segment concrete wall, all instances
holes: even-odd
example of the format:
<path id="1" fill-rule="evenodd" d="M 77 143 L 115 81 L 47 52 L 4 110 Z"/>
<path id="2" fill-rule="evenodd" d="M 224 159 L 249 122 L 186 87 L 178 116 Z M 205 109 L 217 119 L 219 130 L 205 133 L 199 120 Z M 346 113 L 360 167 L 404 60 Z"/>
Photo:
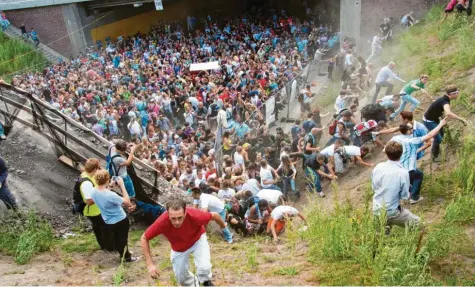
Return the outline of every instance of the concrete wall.
<path id="1" fill-rule="evenodd" d="M 27 9 L 5 11 L 7 18 L 14 26 L 19 27 L 24 23 L 28 31 L 33 27 L 37 32 L 41 42 L 49 46 L 54 50 L 68 58 L 73 52 L 66 25 L 64 20 L 62 6 L 48 6 L 46 7 L 42 7 Z"/>
<path id="2" fill-rule="evenodd" d="M 361 7 L 361 0 L 340 0 L 340 17 L 341 45 L 345 38 L 350 38 L 355 40 L 359 45 L 360 41 L 360 34 L 361 12 L 362 8 Z"/>
<path id="3" fill-rule="evenodd" d="M 433 4 L 446 4 L 448 0 L 361 0 L 362 4 L 361 13 L 361 36 L 365 41 L 373 37 L 379 30 L 379 26 L 382 22 L 384 18 L 394 17 L 398 25 L 402 16 L 412 11 L 414 12 L 416 19 L 421 19 Z"/>
<path id="4" fill-rule="evenodd" d="M 23 9 L 40 7 L 49 6 L 68 4 L 79 2 L 84 2 L 91 1 L 93 0 L 0 0 L 0 10 L 16 10 Z"/>
<path id="5" fill-rule="evenodd" d="M 140 10 L 136 10 L 130 7 L 117 9 L 111 14 L 99 22 L 84 30 L 85 36 L 88 43 L 95 43 L 96 40 L 103 40 L 108 36 L 113 39 L 119 36 L 125 36 L 134 34 L 138 31 L 145 33 L 149 31 L 151 26 L 161 21 L 183 20 L 189 15 L 204 14 L 209 13 L 212 15 L 219 11 L 221 17 L 240 14 L 245 5 L 245 1 L 239 0 L 230 1 L 228 0 L 209 0 L 205 1 L 189 0 L 181 0 L 168 3 L 164 3 L 164 11 L 154 11 L 154 5 L 152 9 L 148 6 Z M 94 18 L 100 18 L 103 14 L 88 17 L 82 12 L 83 22 L 90 22 Z M 135 13 L 135 11 L 144 13 Z"/>

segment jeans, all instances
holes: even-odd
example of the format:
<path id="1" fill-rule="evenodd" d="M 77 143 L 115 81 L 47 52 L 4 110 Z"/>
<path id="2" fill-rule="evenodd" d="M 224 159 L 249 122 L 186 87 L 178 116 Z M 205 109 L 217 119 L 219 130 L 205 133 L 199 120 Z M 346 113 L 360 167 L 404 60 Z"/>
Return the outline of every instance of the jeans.
<path id="1" fill-rule="evenodd" d="M 0 190 L 0 200 L 2 200 L 5 204 L 8 209 L 11 209 L 16 210 L 18 207 L 15 198 L 11 192 L 5 182 L 1 187 Z"/>
<path id="2" fill-rule="evenodd" d="M 420 199 L 419 198 L 420 190 L 422 184 L 423 178 L 423 173 L 421 170 L 417 169 L 411 171 L 409 171 L 410 181 L 411 187 L 412 185 L 411 192 L 411 199 L 416 200 Z"/>
<path id="3" fill-rule="evenodd" d="M 390 117 L 390 119 L 393 119 L 402 112 L 407 104 L 408 103 L 412 104 L 411 105 L 411 112 L 415 112 L 413 111 L 420 105 L 420 101 L 419 101 L 410 95 L 404 94 L 401 97 L 401 103 L 399 107 Z"/>
<path id="4" fill-rule="evenodd" d="M 381 89 L 381 87 L 387 87 L 387 89 L 385 95 L 391 95 L 393 87 L 393 84 L 387 81 L 383 81 L 383 82 L 375 84 L 376 88 L 375 90 L 375 94 L 373 95 L 372 104 L 375 104 L 378 96 Z"/>
<path id="5" fill-rule="evenodd" d="M 380 54 L 381 50 L 380 48 L 372 48 L 371 53 L 371 55 L 366 59 L 366 63 L 370 63 L 370 60 L 376 56 Z"/>
<path id="6" fill-rule="evenodd" d="M 439 156 L 440 150 L 440 145 L 442 141 L 444 134 L 444 132 L 443 127 L 439 132 L 434 138 L 434 140 L 431 149 L 432 156 L 433 158 L 437 158 Z M 429 131 L 431 131 L 436 128 L 439 124 L 438 122 L 434 122 L 424 121 L 424 125 L 426 126 Z"/>
<path id="7" fill-rule="evenodd" d="M 281 190 L 277 185 L 273 184 L 268 187 L 265 187 L 265 189 L 271 189 L 281 191 Z"/>
<path id="8" fill-rule="evenodd" d="M 122 177 L 124 182 L 124 185 L 129 196 L 129 197 L 134 198 L 136 195 L 133 183 L 129 175 L 124 176 L 126 177 Z"/>
<path id="9" fill-rule="evenodd" d="M 224 237 L 227 242 L 231 242 L 233 237 L 232 238 L 232 234 L 229 230 L 227 226 L 226 228 L 222 229 Z M 225 223 L 226 221 L 226 211 L 224 208 L 219 214 L 223 220 Z"/>
<path id="10" fill-rule="evenodd" d="M 106 229 L 110 232 L 113 239 L 114 248 L 119 254 L 121 259 L 123 258 L 126 262 L 131 260 L 131 255 L 128 249 L 128 234 L 130 225 L 128 217 L 114 224 L 106 224 Z"/>
<path id="11" fill-rule="evenodd" d="M 295 180 L 291 177 L 282 177 L 283 183 L 283 193 L 286 197 L 288 195 L 289 189 L 289 185 L 292 192 L 293 192 L 297 194 L 297 196 L 300 196 L 300 192 L 296 191 L 296 189 Z"/>
<path id="12" fill-rule="evenodd" d="M 4 128 L 2 123 L 0 123 L 0 135 L 4 135 Z"/>
<path id="13" fill-rule="evenodd" d="M 322 190 L 320 176 L 313 168 L 308 167 L 307 166 L 305 170 L 306 172 L 308 185 L 307 185 L 310 189 L 311 191 L 315 190 L 318 192 L 322 192 Z"/>
<path id="14" fill-rule="evenodd" d="M 115 250 L 114 241 L 112 237 L 112 233 L 110 231 L 107 227 L 101 215 L 100 214 L 96 216 L 88 216 L 87 218 L 91 221 L 92 225 L 92 228 L 96 238 L 97 242 L 102 250 L 113 251 Z"/>
<path id="15" fill-rule="evenodd" d="M 199 284 L 212 279 L 212 275 L 211 270 L 212 266 L 211 261 L 210 248 L 207 239 L 206 233 L 204 233 L 194 245 L 184 252 L 171 251 L 171 255 L 170 255 L 174 273 L 178 285 L 183 286 L 201 286 Z M 196 268 L 197 276 L 189 271 L 189 262 L 190 254 L 193 255 Z"/>

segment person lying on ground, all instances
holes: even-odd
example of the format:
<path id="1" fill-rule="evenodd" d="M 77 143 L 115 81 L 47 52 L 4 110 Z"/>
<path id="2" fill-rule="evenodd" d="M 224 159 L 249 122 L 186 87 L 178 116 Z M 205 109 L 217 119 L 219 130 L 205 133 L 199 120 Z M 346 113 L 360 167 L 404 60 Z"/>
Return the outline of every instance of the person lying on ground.
<path id="1" fill-rule="evenodd" d="M 297 216 L 303 220 L 305 224 L 305 229 L 308 228 L 308 223 L 304 215 L 295 208 L 290 206 L 283 205 L 275 208 L 271 213 L 270 218 L 267 225 L 267 233 L 273 236 L 274 242 L 278 242 L 279 238 L 278 237 L 282 232 L 285 228 L 286 225 L 291 218 Z"/>
<path id="2" fill-rule="evenodd" d="M 155 204 L 147 203 L 135 199 L 131 199 L 131 203 L 128 209 L 130 214 L 135 220 L 139 220 L 144 222 L 145 224 L 150 225 L 158 219 L 158 217 L 166 211 L 165 207 L 159 204 Z"/>
<path id="3" fill-rule="evenodd" d="M 377 122 L 373 120 L 368 120 L 370 121 L 362 122 L 355 126 L 354 138 L 352 138 L 354 145 L 362 147 L 361 146 L 368 142 L 372 142 L 376 144 L 376 146 L 383 148 L 384 146 L 379 136 L 378 137 L 378 132 L 387 129 L 387 125 L 385 121 L 381 121 Z"/>

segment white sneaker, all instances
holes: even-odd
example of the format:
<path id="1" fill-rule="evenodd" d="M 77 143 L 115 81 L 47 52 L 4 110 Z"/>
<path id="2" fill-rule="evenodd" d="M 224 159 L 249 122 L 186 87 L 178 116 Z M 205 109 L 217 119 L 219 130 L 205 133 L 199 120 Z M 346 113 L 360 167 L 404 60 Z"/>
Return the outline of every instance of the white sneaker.
<path id="1" fill-rule="evenodd" d="M 418 197 L 420 198 L 416 200 L 410 199 L 409 202 L 411 204 L 415 204 L 423 200 L 425 198 L 421 197 Z"/>
<path id="2" fill-rule="evenodd" d="M 2 140 L 6 140 L 6 136 L 3 134 L 1 135 L 0 136 L 1 141 Z"/>
<path id="3" fill-rule="evenodd" d="M 322 192 L 318 192 L 318 196 L 322 198 L 326 197 L 324 196 L 326 195 Z"/>

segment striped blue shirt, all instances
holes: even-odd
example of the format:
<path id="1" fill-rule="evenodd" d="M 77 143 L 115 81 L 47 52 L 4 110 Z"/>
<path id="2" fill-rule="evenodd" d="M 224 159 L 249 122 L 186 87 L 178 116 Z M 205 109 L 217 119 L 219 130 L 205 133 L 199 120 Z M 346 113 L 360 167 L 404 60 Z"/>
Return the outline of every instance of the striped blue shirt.
<path id="1" fill-rule="evenodd" d="M 403 147 L 403 153 L 400 159 L 400 163 L 402 167 L 409 171 L 416 170 L 417 168 L 417 150 L 423 142 L 422 139 L 424 137 L 414 137 L 411 135 L 397 135 L 392 138 L 391 141 L 395 141 L 401 143 Z"/>

